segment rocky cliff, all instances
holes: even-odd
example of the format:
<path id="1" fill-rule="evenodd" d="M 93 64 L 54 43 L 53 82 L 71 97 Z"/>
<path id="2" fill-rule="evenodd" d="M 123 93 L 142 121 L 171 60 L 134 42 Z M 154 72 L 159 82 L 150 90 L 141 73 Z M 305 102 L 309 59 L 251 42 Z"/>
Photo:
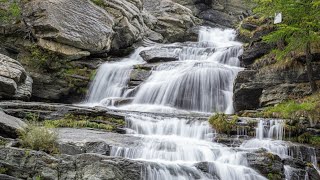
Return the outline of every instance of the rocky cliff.
<path id="1" fill-rule="evenodd" d="M 3 92 L 2 98 L 17 99 L 30 99 L 43 101 L 64 102 L 73 102 L 78 101 L 84 96 L 89 82 L 98 66 L 104 61 L 115 60 L 114 56 L 123 57 L 132 51 L 134 47 L 139 46 L 150 40 L 154 42 L 170 42 L 196 40 L 198 27 L 202 25 L 209 25 L 215 27 L 234 27 L 236 23 L 249 13 L 244 5 L 240 5 L 242 0 L 223 1 L 217 0 L 190 1 L 168 0 L 161 1 L 153 0 L 110 0 L 33 0 L 29 1 L 18 1 L 17 6 L 11 6 L 11 1 L 0 2 L 3 7 L 13 7 L 20 13 L 14 18 L 8 18 L 0 21 L 0 52 L 16 60 L 25 68 L 31 78 L 28 78 L 24 70 L 21 79 L 14 79 L 16 85 L 12 82 Z M 33 89 L 32 96 L 30 96 L 32 81 L 33 78 Z M 7 79 L 0 82 L 8 84 Z M 17 93 L 26 95 L 18 95 L 12 97 Z"/>
<path id="2" fill-rule="evenodd" d="M 302 53 L 294 53 L 285 60 L 277 60 L 272 50 L 282 45 L 280 44 L 270 44 L 263 42 L 262 38 L 274 30 L 272 23 L 267 19 L 256 17 L 249 17 L 240 25 L 238 38 L 245 43 L 244 52 L 241 58 L 241 65 L 247 69 L 239 73 L 234 83 L 234 106 L 237 111 L 256 109 L 263 107 L 271 106 L 290 99 L 297 99 L 311 94 L 305 63 L 305 55 Z M 320 83 L 320 56 L 317 48 L 313 48 L 313 78 Z"/>

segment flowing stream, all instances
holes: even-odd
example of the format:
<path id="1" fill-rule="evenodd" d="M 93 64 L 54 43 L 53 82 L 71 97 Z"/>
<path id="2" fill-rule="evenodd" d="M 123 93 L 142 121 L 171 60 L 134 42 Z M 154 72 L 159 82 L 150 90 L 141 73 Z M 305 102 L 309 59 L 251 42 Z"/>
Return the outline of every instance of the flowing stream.
<path id="1" fill-rule="evenodd" d="M 119 156 L 145 162 L 145 167 L 142 171 L 141 179 L 150 180 L 183 180 L 206 179 L 237 180 L 262 180 L 267 179 L 248 166 L 246 153 L 262 147 L 282 157 L 290 156 L 289 151 L 285 143 L 281 141 L 284 133 L 281 121 L 270 121 L 270 129 L 266 130 L 262 120 L 257 127 L 257 138 L 244 142 L 239 148 L 231 148 L 213 141 L 216 134 L 207 122 L 191 118 L 179 118 L 174 115 L 178 113 L 184 113 L 189 114 L 193 112 L 210 113 L 218 112 L 233 113 L 232 96 L 233 82 L 238 72 L 242 70 L 239 66 L 238 56 L 242 54 L 242 44 L 235 41 L 235 30 L 228 30 L 202 28 L 199 33 L 199 39 L 198 43 L 162 45 L 156 44 L 152 46 L 139 48 L 129 57 L 119 62 L 107 62 L 100 67 L 94 80 L 91 85 L 85 104 L 90 106 L 101 105 L 109 108 L 125 110 L 127 129 L 127 133 L 142 138 L 142 145 L 134 147 L 112 147 L 110 156 Z M 161 63 L 153 69 L 149 78 L 135 89 L 128 88 L 128 83 L 133 66 L 146 63 L 139 54 L 143 51 L 158 47 L 159 46 L 182 46 L 173 51 L 178 57 L 179 61 Z M 132 98 L 132 102 L 124 106 L 114 107 L 113 101 L 120 98 Z M 287 178 L 289 179 L 291 167 L 285 166 Z M 160 116 L 158 113 L 171 113 L 171 116 Z M 247 131 L 239 130 L 240 135 L 244 135 Z"/>

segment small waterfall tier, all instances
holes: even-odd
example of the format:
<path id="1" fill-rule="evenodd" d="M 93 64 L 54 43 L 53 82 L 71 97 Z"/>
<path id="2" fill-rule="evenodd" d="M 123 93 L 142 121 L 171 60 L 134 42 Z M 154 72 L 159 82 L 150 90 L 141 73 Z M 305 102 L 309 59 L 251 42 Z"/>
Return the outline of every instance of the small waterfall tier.
<path id="1" fill-rule="evenodd" d="M 151 114 L 131 113 L 126 115 L 127 128 L 127 132 L 133 135 L 142 138 L 142 145 L 131 147 L 112 147 L 111 152 L 111 156 L 119 156 L 145 162 L 146 166 L 142 174 L 142 179 L 149 180 L 193 180 L 197 179 L 206 180 L 218 179 L 233 180 L 265 180 L 266 178 L 262 176 L 254 170 L 248 167 L 246 156 L 246 152 L 242 150 L 233 149 L 217 143 L 212 142 L 215 133 L 209 125 L 207 121 L 199 121 L 191 119 L 165 117 Z M 207 167 L 207 171 L 202 171 L 201 168 L 203 166 Z"/>
<path id="2" fill-rule="evenodd" d="M 179 109 L 191 111 L 208 112 L 218 112 L 233 113 L 232 99 L 233 81 L 240 70 L 238 57 L 242 52 L 242 44 L 238 42 L 234 41 L 235 35 L 235 30 L 226 30 L 202 28 L 199 33 L 199 42 L 180 43 L 164 45 L 155 44 L 154 46 L 137 49 L 129 58 L 126 58 L 119 62 L 106 63 L 101 66 L 90 88 L 86 103 L 94 105 L 101 105 L 110 106 L 112 99 L 123 98 L 130 98 L 134 100 L 129 105 L 122 107 L 124 109 L 142 111 L 155 111 L 168 112 L 168 110 Z M 133 65 L 142 64 L 149 62 L 146 58 L 142 58 L 141 54 L 145 54 L 150 50 L 154 50 L 153 58 L 159 61 L 170 61 L 156 65 L 151 71 L 151 75 L 140 85 L 134 89 L 130 89 L 128 83 Z"/>

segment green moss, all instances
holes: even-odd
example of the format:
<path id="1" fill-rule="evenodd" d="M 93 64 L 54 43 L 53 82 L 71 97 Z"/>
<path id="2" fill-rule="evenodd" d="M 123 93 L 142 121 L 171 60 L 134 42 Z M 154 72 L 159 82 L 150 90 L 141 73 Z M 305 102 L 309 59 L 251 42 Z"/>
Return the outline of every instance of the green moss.
<path id="1" fill-rule="evenodd" d="M 3 4 L 7 5 L 7 7 L 2 8 L 1 6 L 0 9 L 0 22 L 5 23 L 7 23 L 20 20 L 21 16 L 21 9 L 19 3 L 19 1 L 15 0 L 11 1 L 7 0 L 0 0 L 0 3 Z"/>
<path id="2" fill-rule="evenodd" d="M 4 167 L 0 167 L 0 174 L 6 174 L 7 173 L 8 169 Z"/>
<path id="3" fill-rule="evenodd" d="M 78 115 L 80 116 L 70 115 L 66 115 L 65 117 L 59 120 L 48 120 L 43 123 L 47 127 L 51 127 L 56 128 L 61 127 L 80 128 L 89 128 L 102 129 L 110 131 L 114 130 L 117 126 L 122 126 L 126 123 L 123 120 L 119 119 L 105 117 L 101 116 L 93 117 Z"/>
<path id="4" fill-rule="evenodd" d="M 312 136 L 309 132 L 305 132 L 307 133 L 304 133 L 299 136 L 298 135 L 297 141 L 300 143 L 310 143 L 310 141 Z"/>
<path id="5" fill-rule="evenodd" d="M 282 179 L 281 175 L 272 173 L 268 173 L 267 178 L 270 180 L 281 180 Z"/>
<path id="6" fill-rule="evenodd" d="M 45 122 L 45 126 L 50 127 L 56 128 L 61 127 L 79 128 L 87 128 L 104 129 L 109 131 L 113 130 L 113 127 L 111 125 L 101 124 L 93 122 L 91 122 L 87 120 L 77 120 L 79 121 L 68 119 L 64 119 L 60 120 L 56 120 L 50 121 L 52 120 L 46 121 Z"/>
<path id="7" fill-rule="evenodd" d="M 27 65 L 29 67 L 34 70 L 40 71 L 55 70 L 59 70 L 61 67 L 60 58 L 61 60 L 60 56 L 53 52 L 49 51 L 46 50 L 34 44 L 34 45 L 28 47 L 27 50 L 29 53 L 21 59 L 23 63 Z"/>
<path id="8" fill-rule="evenodd" d="M 310 139 L 310 144 L 311 144 L 315 146 L 320 147 L 320 136 L 311 136 Z"/>
<path id="9" fill-rule="evenodd" d="M 318 93 L 300 100 L 292 100 L 281 103 L 273 107 L 268 107 L 264 109 L 261 113 L 262 117 L 267 117 L 282 118 L 287 119 L 298 119 L 301 117 L 306 116 L 308 116 L 304 118 L 310 118 L 315 120 L 319 119 L 320 109 L 319 111 L 320 101 L 320 93 Z"/>
<path id="10" fill-rule="evenodd" d="M 254 34 L 250 31 L 241 27 L 240 26 L 239 31 L 240 35 L 242 35 L 246 37 L 251 38 L 253 35 Z"/>
<path id="11" fill-rule="evenodd" d="M 104 5 L 104 0 L 91 0 L 92 2 L 98 6 L 103 7 Z"/>
<path id="12" fill-rule="evenodd" d="M 238 118 L 237 116 L 233 116 L 231 120 L 226 114 L 221 113 L 217 113 L 209 118 L 209 122 L 214 129 L 218 132 L 220 133 L 224 133 L 230 135 L 231 131 L 236 129 L 236 123 L 237 122 Z"/>
<path id="13" fill-rule="evenodd" d="M 5 140 L 0 139 L 0 146 L 5 146 L 7 143 Z M 0 172 L 0 174 L 1 174 L 1 173 Z"/>

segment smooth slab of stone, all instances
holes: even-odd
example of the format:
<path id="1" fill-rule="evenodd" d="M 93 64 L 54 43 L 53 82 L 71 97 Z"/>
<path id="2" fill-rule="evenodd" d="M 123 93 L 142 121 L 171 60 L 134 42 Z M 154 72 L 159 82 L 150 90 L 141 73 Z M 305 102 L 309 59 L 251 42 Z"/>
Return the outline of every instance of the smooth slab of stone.
<path id="1" fill-rule="evenodd" d="M 60 152 L 64 154 L 69 154 L 71 155 L 85 153 L 95 153 L 107 155 L 110 155 L 111 147 L 135 147 L 141 145 L 141 138 L 134 136 L 108 132 L 86 129 L 64 128 L 55 129 L 59 135 L 57 136 L 59 137 L 58 141 Z"/>

